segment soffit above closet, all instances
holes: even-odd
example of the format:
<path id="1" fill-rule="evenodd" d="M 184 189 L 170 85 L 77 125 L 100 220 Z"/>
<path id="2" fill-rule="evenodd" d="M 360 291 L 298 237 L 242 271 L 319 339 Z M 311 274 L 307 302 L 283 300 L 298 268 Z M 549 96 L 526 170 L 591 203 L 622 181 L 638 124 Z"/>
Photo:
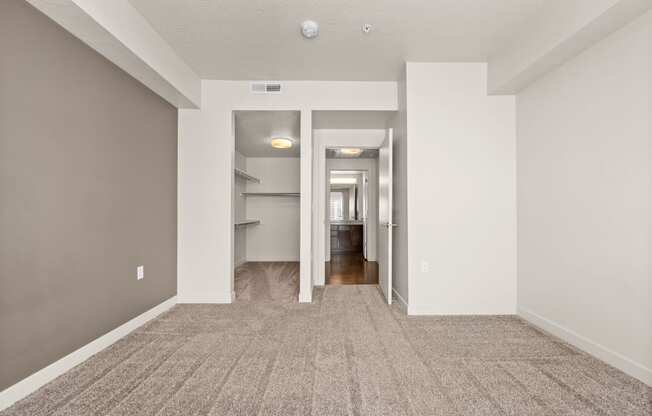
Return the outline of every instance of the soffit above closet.
<path id="1" fill-rule="evenodd" d="M 300 112 L 296 111 L 235 111 L 235 149 L 245 157 L 300 157 Z M 276 149 L 271 146 L 271 139 L 276 137 L 289 138 L 295 143 L 290 149 Z"/>

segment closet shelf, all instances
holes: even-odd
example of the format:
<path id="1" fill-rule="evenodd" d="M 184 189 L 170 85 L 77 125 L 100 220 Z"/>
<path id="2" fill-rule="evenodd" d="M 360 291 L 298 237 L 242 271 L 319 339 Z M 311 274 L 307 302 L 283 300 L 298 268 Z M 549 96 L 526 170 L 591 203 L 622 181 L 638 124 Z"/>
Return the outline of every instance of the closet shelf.
<path id="1" fill-rule="evenodd" d="M 245 220 L 237 221 L 234 225 L 236 227 L 252 225 L 256 225 L 260 224 L 261 221 L 256 219 L 249 219 Z"/>
<path id="2" fill-rule="evenodd" d="M 243 196 L 253 196 L 274 197 L 300 197 L 300 193 L 296 193 L 270 192 L 244 192 L 240 194 Z"/>
<path id="3" fill-rule="evenodd" d="M 236 175 L 241 177 L 252 182 L 259 183 L 261 183 L 261 180 L 249 174 L 243 170 L 236 168 L 235 167 L 234 171 Z"/>

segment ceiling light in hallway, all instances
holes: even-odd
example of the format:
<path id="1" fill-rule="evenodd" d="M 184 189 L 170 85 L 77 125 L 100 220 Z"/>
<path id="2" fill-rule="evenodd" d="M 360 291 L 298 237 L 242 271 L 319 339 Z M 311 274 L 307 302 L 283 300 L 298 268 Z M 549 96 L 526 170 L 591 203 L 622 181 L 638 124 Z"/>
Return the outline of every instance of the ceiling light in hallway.
<path id="1" fill-rule="evenodd" d="M 356 184 L 358 180 L 354 177 L 331 177 L 330 180 L 330 184 Z"/>
<path id="2" fill-rule="evenodd" d="M 351 156 L 358 156 L 362 153 L 362 149 L 358 148 L 342 148 L 341 150 L 340 148 L 340 153 L 344 155 Z"/>
<path id="3" fill-rule="evenodd" d="M 273 138 L 271 141 L 271 145 L 273 148 L 282 149 L 288 149 L 292 147 L 293 143 L 292 139 L 286 138 Z"/>

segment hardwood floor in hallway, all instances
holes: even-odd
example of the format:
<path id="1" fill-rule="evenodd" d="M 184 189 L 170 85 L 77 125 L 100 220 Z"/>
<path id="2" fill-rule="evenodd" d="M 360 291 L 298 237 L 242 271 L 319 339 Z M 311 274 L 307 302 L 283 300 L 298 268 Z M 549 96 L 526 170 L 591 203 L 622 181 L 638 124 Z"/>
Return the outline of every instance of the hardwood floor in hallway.
<path id="1" fill-rule="evenodd" d="M 335 254 L 331 255 L 331 261 L 326 263 L 325 267 L 326 285 L 370 284 L 378 284 L 378 262 L 365 261 L 362 254 Z"/>

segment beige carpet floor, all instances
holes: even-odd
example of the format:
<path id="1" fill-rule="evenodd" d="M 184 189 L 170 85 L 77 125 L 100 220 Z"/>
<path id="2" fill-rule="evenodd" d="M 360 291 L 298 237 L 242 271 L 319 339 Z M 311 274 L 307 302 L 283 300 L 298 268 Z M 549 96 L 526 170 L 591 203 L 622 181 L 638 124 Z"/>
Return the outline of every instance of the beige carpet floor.
<path id="1" fill-rule="evenodd" d="M 652 390 L 641 383 L 543 333 L 515 317 L 406 317 L 398 308 L 385 306 L 376 286 L 331 286 L 317 291 L 314 304 L 270 302 L 243 302 L 230 305 L 179 305 L 5 411 L 2 416 L 17 415 L 330 415 L 611 415 L 651 415 Z"/>
<path id="2" fill-rule="evenodd" d="M 235 284 L 236 300 L 239 302 L 298 302 L 300 262 L 246 262 L 235 269 Z"/>

